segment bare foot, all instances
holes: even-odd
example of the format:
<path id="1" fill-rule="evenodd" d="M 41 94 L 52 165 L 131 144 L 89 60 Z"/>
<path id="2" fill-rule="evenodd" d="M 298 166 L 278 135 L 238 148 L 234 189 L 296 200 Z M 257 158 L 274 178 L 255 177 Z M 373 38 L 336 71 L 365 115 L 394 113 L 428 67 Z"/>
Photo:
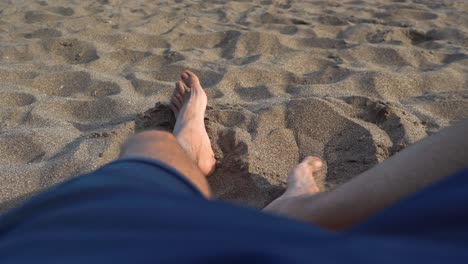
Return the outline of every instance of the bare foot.
<path id="1" fill-rule="evenodd" d="M 299 212 L 300 208 L 300 202 L 302 198 L 311 196 L 319 193 L 320 191 L 314 178 L 313 174 L 318 172 L 322 169 L 323 163 L 320 158 L 314 157 L 306 157 L 303 161 L 294 167 L 290 172 L 288 176 L 288 185 L 285 193 L 265 207 L 264 210 L 279 214 L 285 215 L 294 218 L 300 218 L 301 212 Z"/>
<path id="2" fill-rule="evenodd" d="M 173 133 L 179 143 L 189 155 L 198 165 L 203 174 L 207 176 L 213 172 L 215 167 L 215 160 L 213 151 L 211 145 L 204 123 L 204 117 L 207 104 L 207 96 L 200 84 L 198 77 L 192 72 L 188 71 L 184 71 L 181 75 L 182 80 L 178 81 L 171 100 L 171 107 L 176 117 L 176 122 Z"/>

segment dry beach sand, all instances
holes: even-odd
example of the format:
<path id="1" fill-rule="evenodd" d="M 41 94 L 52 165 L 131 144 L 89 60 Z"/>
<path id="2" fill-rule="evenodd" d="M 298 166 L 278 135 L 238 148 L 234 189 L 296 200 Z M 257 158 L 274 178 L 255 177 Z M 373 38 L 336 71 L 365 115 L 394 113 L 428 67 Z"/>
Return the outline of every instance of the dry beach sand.
<path id="1" fill-rule="evenodd" d="M 156 1 L 152 0 L 47 1 L 1 0 L 0 9 L 0 203 L 6 208 L 38 191 L 85 172 L 91 171 L 117 157 L 120 144 L 129 136 L 140 130 L 156 127 L 170 128 L 174 120 L 166 104 L 181 70 L 190 69 L 199 75 L 210 101 L 206 122 L 218 162 L 216 173 L 210 178 L 215 194 L 220 198 L 260 208 L 283 192 L 288 170 L 304 156 L 317 154 L 327 162 L 325 173 L 318 178 L 324 191 L 333 188 L 424 137 L 468 116 L 468 3 L 463 0 L 326 1 L 262 0 L 245 1 L 195 0 Z"/>

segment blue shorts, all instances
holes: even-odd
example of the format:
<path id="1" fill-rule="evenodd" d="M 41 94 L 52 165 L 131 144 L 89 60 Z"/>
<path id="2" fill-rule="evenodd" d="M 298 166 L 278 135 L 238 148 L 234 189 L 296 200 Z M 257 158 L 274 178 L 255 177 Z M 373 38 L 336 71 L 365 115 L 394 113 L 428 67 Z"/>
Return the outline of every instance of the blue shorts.
<path id="1" fill-rule="evenodd" d="M 392 206 L 351 230 L 343 233 L 334 233 L 309 225 L 219 201 L 207 201 L 196 188 L 174 169 L 158 161 L 136 158 L 118 160 L 92 173 L 67 182 L 37 196 L 0 218 L 0 263 L 237 263 L 412 263 L 443 263 L 468 262 L 468 170 L 464 170 L 449 178 Z"/>

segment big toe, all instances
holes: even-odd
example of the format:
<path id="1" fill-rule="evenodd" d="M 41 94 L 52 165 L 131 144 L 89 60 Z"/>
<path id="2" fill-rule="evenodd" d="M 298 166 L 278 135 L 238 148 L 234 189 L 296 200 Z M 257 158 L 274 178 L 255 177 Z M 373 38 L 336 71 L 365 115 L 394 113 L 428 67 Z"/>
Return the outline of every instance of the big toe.
<path id="1" fill-rule="evenodd" d="M 188 70 L 185 70 L 181 75 L 181 77 L 185 84 L 191 88 L 197 87 L 201 87 L 200 82 L 198 76 L 194 73 Z"/>

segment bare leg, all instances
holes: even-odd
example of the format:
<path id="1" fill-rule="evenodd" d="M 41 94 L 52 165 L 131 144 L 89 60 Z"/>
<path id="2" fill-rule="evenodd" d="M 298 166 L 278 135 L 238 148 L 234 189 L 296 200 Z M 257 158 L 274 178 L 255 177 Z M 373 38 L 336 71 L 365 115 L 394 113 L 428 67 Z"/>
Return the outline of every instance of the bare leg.
<path id="1" fill-rule="evenodd" d="M 215 160 L 213 151 L 204 124 L 204 116 L 207 104 L 207 97 L 200 84 L 198 77 L 190 71 L 186 71 L 180 75 L 182 80 L 178 81 L 171 100 L 171 106 L 177 119 L 173 133 L 174 135 L 166 132 L 158 131 L 150 131 L 141 133 L 130 138 L 123 147 L 121 157 L 127 157 L 134 156 L 145 157 L 159 160 L 167 164 L 176 169 L 184 175 L 208 197 L 211 197 L 211 193 L 205 177 L 212 173 L 215 167 Z"/>
<path id="2" fill-rule="evenodd" d="M 403 198 L 424 188 L 468 166 L 468 119 L 456 125 L 444 130 L 413 145 L 382 163 L 354 178 L 350 181 L 329 192 L 316 195 L 306 195 L 299 196 L 294 199 L 285 199 L 281 197 L 265 208 L 265 210 L 295 218 L 319 225 L 325 228 L 338 230 L 347 228 L 364 220 L 371 215 Z M 300 174 L 304 177 L 310 177 L 310 175 Z"/>
<path id="3" fill-rule="evenodd" d="M 162 131 L 146 131 L 138 134 L 130 138 L 124 145 L 121 152 L 121 157 L 142 157 L 149 158 L 161 161 L 174 168 L 189 179 L 207 198 L 211 197 L 210 189 L 205 177 L 197 165 L 181 146 L 176 139 L 171 133 Z"/>

